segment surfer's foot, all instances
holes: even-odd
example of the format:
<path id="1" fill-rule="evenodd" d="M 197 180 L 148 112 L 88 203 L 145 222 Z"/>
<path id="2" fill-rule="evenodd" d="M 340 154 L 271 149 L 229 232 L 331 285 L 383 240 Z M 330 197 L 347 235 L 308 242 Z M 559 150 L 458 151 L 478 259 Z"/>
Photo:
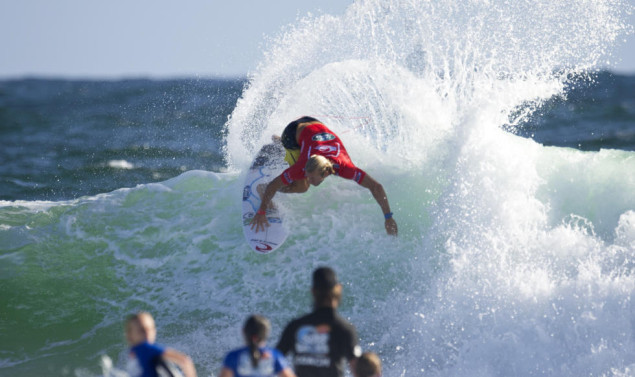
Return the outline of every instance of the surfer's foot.
<path id="1" fill-rule="evenodd" d="M 281 143 L 281 137 L 277 135 L 272 135 L 272 142 L 277 143 Z"/>

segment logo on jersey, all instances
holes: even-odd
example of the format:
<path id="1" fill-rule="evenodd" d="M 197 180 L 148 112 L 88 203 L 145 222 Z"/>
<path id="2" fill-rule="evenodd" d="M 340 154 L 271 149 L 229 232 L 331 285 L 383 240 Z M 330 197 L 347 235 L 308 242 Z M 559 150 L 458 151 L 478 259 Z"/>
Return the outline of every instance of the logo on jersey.
<path id="1" fill-rule="evenodd" d="M 306 325 L 299 328 L 296 333 L 296 341 L 295 348 L 296 354 L 294 360 L 295 365 L 309 366 L 323 368 L 329 367 L 331 363 L 329 353 L 330 326 L 326 325 L 319 325 L 316 327 L 310 325 Z"/>
<path id="2" fill-rule="evenodd" d="M 353 178 L 355 182 L 357 182 L 359 184 L 361 180 L 363 175 L 362 172 L 358 171 L 359 172 L 356 172 Z"/>
<path id="3" fill-rule="evenodd" d="M 275 365 L 274 366 L 275 360 L 271 356 L 269 352 L 265 351 L 255 367 L 253 366 L 250 355 L 247 351 L 242 351 L 238 357 L 237 370 L 238 374 L 242 376 L 265 376 L 274 375 Z"/>
<path id="4" fill-rule="evenodd" d="M 335 139 L 335 135 L 329 133 L 324 132 L 317 134 L 313 135 L 312 140 L 315 141 L 329 141 Z"/>
<path id="5" fill-rule="evenodd" d="M 319 145 L 314 148 L 314 149 L 323 154 L 327 154 L 337 152 L 337 148 L 338 149 L 336 146 L 328 145 Z"/>
<path id="6" fill-rule="evenodd" d="M 289 172 L 285 171 L 283 174 L 284 177 L 287 182 L 289 182 L 289 184 L 293 182 L 293 178 L 292 180 L 290 173 L 289 175 Z"/>
<path id="7" fill-rule="evenodd" d="M 319 354 L 328 354 L 329 350 L 328 341 L 329 343 L 330 331 L 326 331 L 322 328 L 315 328 L 317 327 L 306 325 L 308 326 L 302 326 L 296 333 L 297 340 L 296 345 L 296 350 L 298 353 Z"/>

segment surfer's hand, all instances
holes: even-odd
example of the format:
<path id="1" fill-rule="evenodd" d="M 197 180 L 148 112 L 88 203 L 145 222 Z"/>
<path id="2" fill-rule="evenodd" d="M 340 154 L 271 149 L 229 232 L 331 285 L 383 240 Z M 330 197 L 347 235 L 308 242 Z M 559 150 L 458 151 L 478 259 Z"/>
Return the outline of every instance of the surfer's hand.
<path id="1" fill-rule="evenodd" d="M 255 232 L 257 233 L 262 230 L 263 231 L 266 229 L 264 228 L 269 226 L 269 224 L 265 213 L 259 213 L 257 212 L 253 218 L 251 224 L 251 228 L 253 231 L 255 226 Z"/>
<path id="2" fill-rule="evenodd" d="M 398 232 L 398 229 L 397 224 L 393 217 L 385 220 L 385 228 L 388 235 L 390 235 L 397 236 Z"/>

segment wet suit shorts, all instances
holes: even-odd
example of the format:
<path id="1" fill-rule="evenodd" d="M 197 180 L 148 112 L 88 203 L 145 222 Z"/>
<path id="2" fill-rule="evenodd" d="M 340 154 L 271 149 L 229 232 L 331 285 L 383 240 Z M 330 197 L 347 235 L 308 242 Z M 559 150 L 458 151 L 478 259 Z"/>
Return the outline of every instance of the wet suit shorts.
<path id="1" fill-rule="evenodd" d="M 303 123 L 312 122 L 320 122 L 316 119 L 311 117 L 305 116 L 294 121 L 288 124 L 284 130 L 281 137 L 281 141 L 286 151 L 284 160 L 290 165 L 288 166 L 293 166 L 298 159 L 301 147 L 297 142 L 296 137 L 297 129 L 299 124 Z"/>

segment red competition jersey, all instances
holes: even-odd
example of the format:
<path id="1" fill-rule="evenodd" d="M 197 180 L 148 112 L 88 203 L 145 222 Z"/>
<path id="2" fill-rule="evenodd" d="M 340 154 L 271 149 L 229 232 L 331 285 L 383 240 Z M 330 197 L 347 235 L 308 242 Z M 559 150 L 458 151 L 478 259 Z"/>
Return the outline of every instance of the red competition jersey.
<path id="1" fill-rule="evenodd" d="M 295 164 L 285 170 L 281 175 L 282 181 L 285 185 L 289 185 L 294 181 L 306 178 L 305 171 L 305 165 L 312 154 L 321 155 L 332 161 L 335 172 L 335 174 L 343 178 L 352 179 L 360 185 L 366 174 L 364 171 L 356 167 L 352 162 L 344 146 L 338 136 L 321 123 L 315 123 L 307 126 L 302 130 L 299 141 L 301 146 L 299 159 Z"/>

